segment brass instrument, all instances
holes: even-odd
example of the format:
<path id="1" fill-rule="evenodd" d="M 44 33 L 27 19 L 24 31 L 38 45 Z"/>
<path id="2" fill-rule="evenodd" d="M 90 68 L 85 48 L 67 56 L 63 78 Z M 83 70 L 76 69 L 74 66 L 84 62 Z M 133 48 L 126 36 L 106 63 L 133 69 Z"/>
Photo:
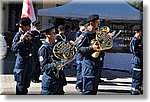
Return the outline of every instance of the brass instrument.
<path id="1" fill-rule="evenodd" d="M 75 55 L 77 54 L 77 50 L 76 45 L 77 47 L 79 43 L 80 45 L 80 43 L 84 37 L 84 35 L 82 34 L 73 42 L 74 41 L 70 42 L 72 41 L 68 42 L 66 41 L 61 41 L 56 44 L 53 48 L 53 53 L 56 58 L 60 60 L 61 61 L 55 61 L 57 65 L 58 68 L 60 69 L 67 64 L 71 62 L 75 59 Z"/>
<path id="2" fill-rule="evenodd" d="M 75 55 L 77 51 L 76 47 L 69 43 L 70 42 L 63 41 L 61 41 L 57 43 L 53 48 L 53 52 L 55 57 L 60 60 L 67 60 L 71 58 Z"/>
<path id="3" fill-rule="evenodd" d="M 100 51 L 95 52 L 91 55 L 93 58 L 97 58 L 99 56 L 100 52 L 101 51 L 111 49 L 113 46 L 113 39 L 118 36 L 121 32 L 121 30 L 117 33 L 115 37 L 111 38 L 108 34 L 110 32 L 110 28 L 107 26 L 103 26 L 97 30 L 96 33 L 96 38 L 90 42 L 92 43 L 90 44 L 94 44 L 95 41 L 98 41 L 99 42 L 98 46 L 99 44 Z M 115 33 L 115 32 L 116 31 L 112 32 L 112 35 L 116 34 Z"/>

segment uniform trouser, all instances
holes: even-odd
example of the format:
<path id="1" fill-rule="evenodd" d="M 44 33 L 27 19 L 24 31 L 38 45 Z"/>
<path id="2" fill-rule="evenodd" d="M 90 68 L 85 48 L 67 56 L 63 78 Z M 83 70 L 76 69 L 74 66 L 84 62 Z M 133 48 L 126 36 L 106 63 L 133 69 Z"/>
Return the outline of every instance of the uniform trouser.
<path id="1" fill-rule="evenodd" d="M 76 78 L 77 77 L 76 83 L 76 87 L 79 87 L 81 90 L 83 85 L 82 80 L 82 65 L 81 61 L 78 61 L 76 70 L 77 70 Z"/>
<path id="2" fill-rule="evenodd" d="M 98 86 L 99 76 L 99 72 L 100 68 L 96 67 L 92 67 L 83 65 L 82 72 L 83 84 L 82 95 L 96 95 L 97 94 Z"/>
<path id="3" fill-rule="evenodd" d="M 99 78 L 101 78 L 101 75 L 103 66 L 104 58 L 103 58 L 101 59 L 100 60 L 100 69 L 99 74 Z"/>
<path id="4" fill-rule="evenodd" d="M 39 80 L 40 74 L 41 73 L 40 66 L 40 62 L 38 61 L 38 57 L 36 56 L 34 56 L 34 62 L 33 75 L 33 80 Z"/>
<path id="5" fill-rule="evenodd" d="M 143 80 L 143 72 L 141 68 L 139 67 L 134 67 L 132 70 L 132 79 L 131 92 L 134 93 L 139 93 L 141 91 L 141 87 L 143 83 L 142 84 Z"/>
<path id="6" fill-rule="evenodd" d="M 58 82 L 56 78 L 52 77 L 51 77 L 44 72 L 42 78 L 42 87 L 41 94 L 44 95 L 63 95 L 64 93 L 63 88 L 64 84 L 62 80 L 62 82 L 59 80 Z"/>
<path id="7" fill-rule="evenodd" d="M 23 62 L 18 62 L 18 60 L 17 60 L 14 70 L 14 76 L 16 83 L 16 94 L 19 95 L 24 95 L 28 93 L 28 89 L 30 85 L 30 83 L 32 76 L 32 67 L 31 63 L 28 62 L 24 63 L 26 62 L 21 63 Z"/>

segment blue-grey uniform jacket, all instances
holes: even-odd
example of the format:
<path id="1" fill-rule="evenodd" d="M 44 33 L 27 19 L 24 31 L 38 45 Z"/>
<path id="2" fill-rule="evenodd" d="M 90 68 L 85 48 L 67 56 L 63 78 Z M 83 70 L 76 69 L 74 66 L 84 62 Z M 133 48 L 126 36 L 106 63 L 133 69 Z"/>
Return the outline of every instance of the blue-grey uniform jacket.
<path id="1" fill-rule="evenodd" d="M 82 94 L 85 95 L 95 95 L 97 93 L 98 83 L 99 76 L 100 70 L 100 55 L 98 58 L 94 58 L 91 56 L 94 52 L 94 51 L 91 45 L 91 40 L 95 39 L 96 35 L 96 33 L 93 33 L 88 30 L 87 29 L 84 33 L 84 37 L 85 36 L 83 40 L 83 41 L 78 48 L 79 54 L 80 52 L 83 56 L 82 65 L 82 71 L 83 85 Z"/>
<path id="2" fill-rule="evenodd" d="M 13 53 L 14 51 L 16 56 L 16 61 L 15 66 L 13 71 L 14 71 L 15 82 L 16 81 L 17 81 L 16 90 L 16 94 L 27 94 L 28 90 L 27 89 L 30 85 L 31 77 L 32 79 L 33 63 L 33 48 L 31 39 L 30 41 L 26 39 L 24 39 L 24 41 L 20 43 L 19 42 L 21 35 L 25 34 L 24 33 L 20 31 L 21 32 L 17 32 L 13 40 L 11 50 L 12 48 Z"/>
<path id="3" fill-rule="evenodd" d="M 24 61 L 28 61 L 28 59 L 31 55 L 32 57 L 33 49 L 32 41 L 26 40 L 26 39 L 21 43 L 19 43 L 19 42 L 21 35 L 25 34 L 24 33 L 20 31 L 21 32 L 17 32 L 13 40 L 11 49 L 12 49 L 13 52 L 15 52 L 16 56 L 20 56 L 20 58 Z"/>
<path id="4" fill-rule="evenodd" d="M 85 33 L 84 36 L 85 34 L 85 38 L 84 38 L 82 43 L 81 43 L 79 48 L 78 49 L 79 53 L 81 53 L 84 57 L 84 64 L 88 65 L 89 66 L 97 66 L 98 68 L 100 60 L 100 55 L 98 58 L 94 58 L 91 56 L 94 52 L 94 51 L 90 43 L 91 43 L 91 40 L 95 39 L 96 35 L 96 33 L 93 33 L 88 30 L 87 30 L 83 33 Z"/>
<path id="5" fill-rule="evenodd" d="M 133 37 L 130 44 L 130 50 L 133 55 L 132 62 L 132 66 L 134 63 L 135 66 L 133 67 L 139 67 L 143 66 L 143 48 L 142 39 L 139 39 L 135 37 Z"/>
<path id="6" fill-rule="evenodd" d="M 52 58 L 54 58 L 52 50 L 53 46 L 46 42 L 44 42 L 42 46 L 40 48 L 38 52 L 39 59 L 42 71 L 43 71 L 42 82 L 42 92 L 40 93 L 45 94 L 61 94 L 65 93 L 63 91 L 63 86 L 67 84 L 66 81 L 65 76 L 62 70 L 59 71 L 59 73 L 58 72 L 56 68 L 55 69 L 55 64 L 53 60 L 55 60 Z M 60 74 L 59 75 L 59 77 L 56 77 L 56 74 Z"/>

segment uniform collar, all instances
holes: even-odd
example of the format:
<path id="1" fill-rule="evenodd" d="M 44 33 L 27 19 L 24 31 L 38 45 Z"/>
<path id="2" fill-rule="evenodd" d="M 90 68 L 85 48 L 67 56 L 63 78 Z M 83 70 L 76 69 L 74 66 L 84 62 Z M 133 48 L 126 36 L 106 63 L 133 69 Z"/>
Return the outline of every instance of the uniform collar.
<path id="1" fill-rule="evenodd" d="M 88 34 L 92 34 L 95 33 L 96 35 L 96 32 L 91 32 L 91 31 L 87 29 L 86 31 Z"/>
<path id="2" fill-rule="evenodd" d="M 135 39 L 141 39 L 141 37 L 134 36 Z"/>
<path id="3" fill-rule="evenodd" d="M 56 35 L 59 36 L 60 36 L 63 41 L 66 41 L 66 37 L 63 33 L 63 35 L 59 34 Z"/>
<path id="4" fill-rule="evenodd" d="M 21 32 L 21 34 L 25 34 L 25 32 L 24 31 L 20 29 L 19 32 Z"/>
<path id="5" fill-rule="evenodd" d="M 40 30 L 38 30 L 35 28 L 33 28 L 33 31 L 36 31 L 40 33 Z"/>
<path id="6" fill-rule="evenodd" d="M 49 44 L 48 42 L 44 41 L 44 45 L 51 47 L 53 46 L 53 44 Z"/>

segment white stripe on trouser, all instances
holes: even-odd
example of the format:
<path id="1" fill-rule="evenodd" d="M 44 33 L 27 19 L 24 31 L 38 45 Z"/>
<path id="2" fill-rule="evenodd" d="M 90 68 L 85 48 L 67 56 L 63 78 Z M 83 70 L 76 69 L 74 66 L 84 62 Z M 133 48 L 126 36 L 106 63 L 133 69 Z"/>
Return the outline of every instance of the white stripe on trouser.
<path id="1" fill-rule="evenodd" d="M 132 69 L 136 71 L 141 71 L 141 69 L 135 68 Z"/>
<path id="2" fill-rule="evenodd" d="M 139 90 L 132 87 L 131 86 L 131 90 L 134 91 L 138 92 Z"/>

